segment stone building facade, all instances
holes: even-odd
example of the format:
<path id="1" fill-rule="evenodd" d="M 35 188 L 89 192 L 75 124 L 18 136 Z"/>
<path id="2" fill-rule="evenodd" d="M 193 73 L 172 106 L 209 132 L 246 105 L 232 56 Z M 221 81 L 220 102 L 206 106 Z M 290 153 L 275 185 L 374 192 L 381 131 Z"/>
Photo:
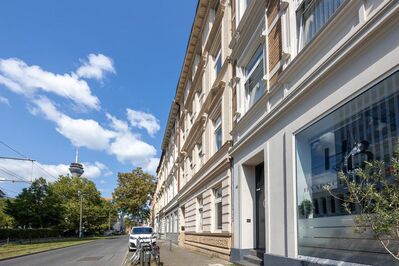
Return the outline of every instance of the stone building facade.
<path id="1" fill-rule="evenodd" d="M 228 151 L 231 145 L 232 115 L 232 92 L 228 84 L 231 80 L 232 70 L 229 57 L 230 53 L 229 43 L 231 39 L 231 6 L 229 1 L 199 0 L 181 73 L 179 79 L 174 100 L 171 107 L 162 144 L 162 155 L 157 172 L 158 176 L 158 184 L 152 204 L 154 211 L 154 225 L 161 235 L 178 243 L 183 246 L 223 258 L 229 259 L 231 243 L 231 167 Z"/>
<path id="2" fill-rule="evenodd" d="M 372 237 L 370 231 L 361 236 L 353 232 L 353 217 L 345 212 L 340 201 L 333 198 L 322 189 L 325 184 L 332 185 L 334 192 L 344 197 L 345 191 L 337 179 L 338 170 L 352 171 L 370 157 L 389 163 L 395 144 L 399 142 L 399 9 L 399 1 L 380 0 L 233 0 L 217 1 L 199 0 L 182 70 L 169 116 L 162 146 L 162 156 L 158 169 L 158 187 L 152 204 L 155 228 L 181 245 L 247 265 L 254 263 L 269 265 L 302 265 L 308 263 L 336 265 L 353 263 L 395 265 L 391 258 Z M 364 150 L 359 151 L 359 142 Z"/>
<path id="3" fill-rule="evenodd" d="M 370 232 L 359 234 L 354 233 L 353 216 L 348 214 L 342 206 L 345 190 L 338 178 L 338 171 L 342 170 L 350 174 L 366 160 L 384 160 L 388 166 L 395 146 L 399 140 L 398 127 L 399 109 L 399 2 L 380 0 L 355 1 L 345 0 L 317 0 L 251 1 L 239 0 L 235 19 L 236 31 L 230 46 L 232 50 L 231 59 L 235 67 L 233 78 L 237 105 L 232 133 L 233 143 L 229 153 L 233 160 L 233 242 L 231 256 L 233 261 L 252 261 L 258 257 L 258 262 L 267 265 L 303 265 L 307 263 L 338 265 L 356 263 L 379 265 L 397 265 Z M 322 187 L 328 183 L 340 200 L 333 197 Z M 357 210 L 355 205 L 352 211 L 356 214 Z"/>

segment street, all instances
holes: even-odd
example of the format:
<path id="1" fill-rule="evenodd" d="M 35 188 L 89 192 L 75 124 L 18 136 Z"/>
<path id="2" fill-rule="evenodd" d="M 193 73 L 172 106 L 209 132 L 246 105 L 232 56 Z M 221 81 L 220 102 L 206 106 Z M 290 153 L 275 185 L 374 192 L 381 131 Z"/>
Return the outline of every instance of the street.
<path id="1" fill-rule="evenodd" d="M 1 261 L 0 265 L 37 266 L 69 265 L 88 266 L 86 265 L 107 266 L 121 266 L 126 256 L 128 244 L 128 240 L 127 236 L 111 239 L 97 240 L 89 243 L 60 249 L 36 254 L 26 256 L 9 260 Z"/>

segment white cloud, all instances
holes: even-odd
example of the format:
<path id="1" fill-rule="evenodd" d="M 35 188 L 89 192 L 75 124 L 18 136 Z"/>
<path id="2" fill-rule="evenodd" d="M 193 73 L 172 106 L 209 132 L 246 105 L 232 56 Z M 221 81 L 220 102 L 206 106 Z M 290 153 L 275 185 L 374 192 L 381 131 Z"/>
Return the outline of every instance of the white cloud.
<path id="1" fill-rule="evenodd" d="M 96 150 L 103 150 L 107 148 L 111 138 L 115 137 L 115 132 L 103 128 L 97 121 L 90 119 L 74 119 L 58 111 L 52 102 L 48 98 L 43 97 L 33 100 L 35 106 L 32 110 L 32 113 L 36 114 L 40 113 L 44 115 L 46 119 L 55 122 L 57 126 L 56 130 L 71 141 L 74 146 L 85 147 Z"/>
<path id="2" fill-rule="evenodd" d="M 88 59 L 88 61 L 84 62 L 82 66 L 78 68 L 76 72 L 79 77 L 88 78 L 93 78 L 97 80 L 101 80 L 103 79 L 106 72 L 115 73 L 116 73 L 115 69 L 114 68 L 112 59 L 102 54 L 89 54 Z"/>
<path id="3" fill-rule="evenodd" d="M 125 132 L 129 131 L 129 127 L 126 121 L 124 121 L 120 120 L 108 113 L 106 113 L 106 117 L 110 120 L 110 127 L 116 131 L 121 132 Z"/>
<path id="4" fill-rule="evenodd" d="M 83 175 L 89 178 L 93 178 L 91 179 L 97 178 L 101 176 L 104 176 L 109 175 L 110 171 L 109 171 L 107 166 L 100 162 L 95 161 L 94 164 L 90 163 L 87 162 L 83 163 L 84 170 L 84 174 Z"/>
<path id="5" fill-rule="evenodd" d="M 86 81 L 81 79 L 74 73 L 70 74 L 66 73 L 61 75 L 46 71 L 35 65 L 30 66 L 20 59 L 14 58 L 7 59 L 0 59 L 0 83 L 13 92 L 27 96 L 32 98 L 39 91 L 56 94 L 57 95 L 71 100 L 79 106 L 95 109 L 100 109 L 100 102 L 98 98 L 92 94 L 91 90 Z"/>
<path id="6" fill-rule="evenodd" d="M 156 175 L 156 170 L 158 166 L 159 162 L 159 158 L 158 158 L 152 157 L 154 158 L 151 158 L 147 164 L 148 165 L 145 165 L 143 169 L 147 172 L 151 174 Z"/>
<path id="7" fill-rule="evenodd" d="M 109 148 L 109 152 L 115 155 L 120 162 L 130 162 L 135 165 L 142 166 L 148 164 L 149 160 L 156 155 L 156 149 L 151 145 L 141 140 L 138 136 L 131 133 L 125 133 L 127 134 L 122 134 L 117 137 L 111 144 Z"/>
<path id="8" fill-rule="evenodd" d="M 155 147 L 141 140 L 140 135 L 132 133 L 129 129 L 127 122 L 118 119 L 110 114 L 105 114 L 110 121 L 109 129 L 105 128 L 96 121 L 91 119 L 74 119 L 58 111 L 56 106 L 47 98 L 41 97 L 32 101 L 35 106 L 31 108 L 31 112 L 36 115 L 41 114 L 47 119 L 56 123 L 56 130 L 62 135 L 71 141 L 73 145 L 86 148 L 105 151 L 109 154 L 113 155 L 122 163 L 128 163 L 148 169 L 148 171 L 152 171 L 154 167 L 154 159 L 157 153 Z"/>
<path id="9" fill-rule="evenodd" d="M 6 104 L 4 105 L 10 106 L 10 102 L 9 102 L 8 98 L 4 97 L 0 95 L 0 103 L 2 104 Z"/>
<path id="10" fill-rule="evenodd" d="M 149 113 L 134 110 L 127 108 L 127 116 L 130 123 L 133 127 L 141 128 L 142 129 L 146 129 L 148 133 L 152 136 L 153 136 L 159 131 L 160 127 L 159 120 L 153 115 Z"/>
<path id="11" fill-rule="evenodd" d="M 32 163 L 27 161 L 4 160 L 0 160 L 0 173 L 1 179 L 19 180 L 24 180 L 28 181 L 36 179 L 42 177 L 52 182 L 60 175 L 65 175 L 69 174 L 69 165 L 65 164 L 44 164 L 36 162 L 32 166 Z M 84 168 L 84 172 L 83 176 L 88 178 L 93 179 L 97 178 L 101 176 L 105 176 L 109 171 L 108 167 L 102 163 L 97 161 L 93 163 L 87 162 L 83 163 Z"/>

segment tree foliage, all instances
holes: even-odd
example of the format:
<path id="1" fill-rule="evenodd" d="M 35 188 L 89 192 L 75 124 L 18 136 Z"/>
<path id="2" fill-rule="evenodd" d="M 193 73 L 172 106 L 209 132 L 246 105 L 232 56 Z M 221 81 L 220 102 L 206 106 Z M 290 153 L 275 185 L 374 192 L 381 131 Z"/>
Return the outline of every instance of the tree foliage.
<path id="1" fill-rule="evenodd" d="M 60 199 L 53 189 L 44 178 L 39 178 L 32 183 L 30 187 L 24 188 L 14 201 L 7 200 L 5 209 L 5 213 L 13 217 L 17 226 L 37 228 L 48 228 L 55 227 L 62 221 L 62 208 Z"/>
<path id="2" fill-rule="evenodd" d="M 362 233 L 368 230 L 372 232 L 375 238 L 380 241 L 385 250 L 395 259 L 399 261 L 399 149 L 397 148 L 394 158 L 392 158 L 390 166 L 381 161 L 365 162 L 365 167 L 355 169 L 354 173 L 345 173 L 341 171 L 339 175 L 340 180 L 347 189 L 348 193 L 344 199 L 339 199 L 344 202 L 342 203 L 348 213 L 352 214 L 355 205 L 359 211 L 359 215 L 354 216 L 354 220 L 356 227 L 356 232 Z M 329 191 L 331 195 L 337 198 L 332 192 L 330 187 L 326 186 L 325 189 Z"/>
<path id="3" fill-rule="evenodd" d="M 15 225 L 24 228 L 54 228 L 61 229 L 70 234 L 74 235 L 78 234 L 80 211 L 80 194 L 82 195 L 83 201 L 83 226 L 87 234 L 98 234 L 103 232 L 109 228 L 117 219 L 117 212 L 113 203 L 101 198 L 101 194 L 97 189 L 94 183 L 86 178 L 79 177 L 60 176 L 58 180 L 53 183 L 47 183 L 45 179 L 41 178 L 34 181 L 29 188 L 25 188 L 14 200 L 7 199 L 4 208 L 5 217 L 1 214 L 2 207 L 0 201 L 0 227 L 9 227 L 13 225 L 13 218 L 15 221 Z"/>
<path id="4" fill-rule="evenodd" d="M 101 198 L 101 194 L 97 189 L 94 183 L 86 178 L 82 177 L 78 177 L 60 176 L 58 180 L 53 185 L 55 193 L 60 197 L 62 203 L 63 213 L 63 220 L 60 226 L 65 229 L 76 233 L 79 227 L 80 207 L 80 193 L 82 194 L 83 200 L 83 226 L 86 232 L 90 234 L 100 233 L 107 229 L 108 230 L 109 216 L 116 217 L 116 211 L 112 204 Z"/>
<path id="5" fill-rule="evenodd" d="M 5 214 L 5 209 L 7 205 L 7 200 L 5 199 L 0 199 L 0 228 L 10 228 L 14 227 L 15 223 L 15 222 L 14 218 L 6 213 Z"/>
<path id="6" fill-rule="evenodd" d="M 144 173 L 141 168 L 135 168 L 132 172 L 126 173 L 118 173 L 118 184 L 113 194 L 114 200 L 118 209 L 132 217 L 136 217 L 141 220 L 145 220 L 149 215 L 149 202 L 155 190 L 155 186 L 154 177 L 148 173 Z"/>

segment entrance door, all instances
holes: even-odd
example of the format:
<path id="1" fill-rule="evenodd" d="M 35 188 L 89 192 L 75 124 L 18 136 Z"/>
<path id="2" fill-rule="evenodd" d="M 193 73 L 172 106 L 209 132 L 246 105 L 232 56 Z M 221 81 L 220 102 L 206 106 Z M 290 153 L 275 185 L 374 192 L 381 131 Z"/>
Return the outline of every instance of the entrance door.
<path id="1" fill-rule="evenodd" d="M 265 208 L 264 204 L 265 200 L 264 183 L 264 162 L 255 167 L 256 197 L 256 229 L 255 233 L 256 237 L 256 248 L 265 250 Z"/>

